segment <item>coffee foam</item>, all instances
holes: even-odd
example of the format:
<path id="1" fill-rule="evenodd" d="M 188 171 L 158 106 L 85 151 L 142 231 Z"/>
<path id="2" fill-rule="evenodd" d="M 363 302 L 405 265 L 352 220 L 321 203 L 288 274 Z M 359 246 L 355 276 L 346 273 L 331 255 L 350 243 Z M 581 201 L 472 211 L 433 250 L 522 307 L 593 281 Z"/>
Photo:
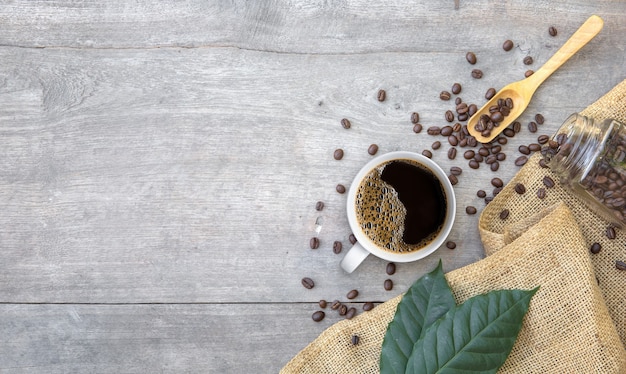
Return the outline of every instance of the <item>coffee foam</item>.
<path id="1" fill-rule="evenodd" d="M 358 223 L 365 235 L 373 241 L 377 246 L 386 251 L 397 253 L 413 252 L 422 248 L 434 240 L 441 230 L 441 226 L 427 237 L 415 244 L 406 244 L 403 239 L 407 210 L 400 200 L 398 194 L 392 186 L 381 179 L 383 170 L 391 162 L 386 162 L 373 169 L 364 177 L 359 186 L 356 195 L 356 214 Z M 401 161 L 412 164 L 426 170 L 421 164 L 410 160 Z"/>

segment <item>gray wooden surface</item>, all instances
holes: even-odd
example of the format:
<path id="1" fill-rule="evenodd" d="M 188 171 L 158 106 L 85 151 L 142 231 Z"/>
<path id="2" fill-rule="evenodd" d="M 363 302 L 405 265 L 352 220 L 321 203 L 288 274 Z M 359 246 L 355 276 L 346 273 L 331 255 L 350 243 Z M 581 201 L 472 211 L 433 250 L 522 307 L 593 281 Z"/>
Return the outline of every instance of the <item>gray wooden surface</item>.
<path id="1" fill-rule="evenodd" d="M 442 259 L 446 271 L 480 260 L 484 256 L 477 229 L 478 216 L 465 215 L 465 205 L 485 206 L 475 193 L 481 188 L 491 192 L 490 179 L 497 175 L 507 182 L 516 172 L 517 145 L 533 142 L 540 133 L 551 134 L 567 115 L 584 108 L 624 79 L 625 2 L 503 1 L 455 1 L 135 1 L 57 1 L 6 1 L 0 7 L 0 373 L 56 373 L 79 372 L 120 373 L 184 372 L 225 373 L 275 372 L 322 331 L 342 318 L 331 310 L 320 324 L 310 320 L 319 299 L 342 300 L 353 287 L 361 292 L 353 304 L 360 310 L 364 301 L 384 301 L 400 293 Z M 465 169 L 456 187 L 459 216 L 450 237 L 459 245 L 454 251 L 442 248 L 421 262 L 398 265 L 393 291 L 383 289 L 385 261 L 370 257 L 354 274 L 345 274 L 338 265 L 349 244 L 344 195 L 335 192 L 336 183 L 348 184 L 361 165 L 371 158 L 366 151 L 371 142 L 379 145 L 381 151 L 429 149 L 435 139 L 445 143 L 432 157 L 446 170 L 457 164 Z M 508 156 L 496 174 L 484 167 L 470 171 L 460 152 L 455 161 L 447 160 L 445 139 L 411 132 L 410 112 L 419 111 L 424 126 L 445 125 L 442 114 L 452 106 L 437 97 L 455 82 L 463 84 L 462 99 L 482 105 L 485 89 L 520 79 L 528 68 L 538 69 L 591 13 L 604 17 L 605 30 L 542 85 L 522 120 L 524 130 L 504 147 Z M 525 126 L 535 113 L 542 113 L 547 121 L 536 135 L 529 133 Z M 299 282 L 304 275 L 315 279 L 316 287 L 307 291 Z M 465 52 L 472 50 L 479 58 L 475 67 L 465 61 Z M 343 241 L 345 251 L 337 256 L 331 249 L 334 240 Z M 500 48 L 505 39 L 512 39 L 517 47 L 507 53 Z M 321 248 L 311 251 L 308 243 L 312 236 L 319 236 Z M 387 101 L 379 103 L 374 96 L 379 89 L 387 90 Z M 484 70 L 481 81 L 470 78 L 472 67 Z M 346 150 L 343 161 L 331 157 L 336 147 Z M 339 123 L 344 116 L 352 121 L 352 129 L 344 130 Z M 536 60 L 529 68 L 521 63 L 527 54 Z M 313 209 L 319 199 L 327 205 L 322 212 Z M 560 31 L 555 38 L 547 34 L 552 24 Z"/>

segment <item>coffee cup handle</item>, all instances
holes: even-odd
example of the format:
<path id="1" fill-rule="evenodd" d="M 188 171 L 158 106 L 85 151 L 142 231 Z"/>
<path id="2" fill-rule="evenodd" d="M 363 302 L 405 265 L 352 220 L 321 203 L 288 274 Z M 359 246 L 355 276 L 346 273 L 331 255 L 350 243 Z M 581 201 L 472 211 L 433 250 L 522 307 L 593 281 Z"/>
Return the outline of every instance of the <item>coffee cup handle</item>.
<path id="1" fill-rule="evenodd" d="M 370 253 L 365 249 L 357 242 L 350 249 L 344 257 L 341 262 L 341 267 L 348 273 L 352 273 L 365 259 Z"/>

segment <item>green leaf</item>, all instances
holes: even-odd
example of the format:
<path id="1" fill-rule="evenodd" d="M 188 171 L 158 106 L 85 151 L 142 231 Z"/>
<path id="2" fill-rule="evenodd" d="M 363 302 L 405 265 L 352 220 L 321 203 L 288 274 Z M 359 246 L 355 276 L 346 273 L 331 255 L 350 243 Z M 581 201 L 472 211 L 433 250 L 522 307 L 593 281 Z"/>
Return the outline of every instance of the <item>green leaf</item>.
<path id="1" fill-rule="evenodd" d="M 405 373 L 407 362 L 413 350 L 414 345 L 422 336 L 426 329 L 457 304 L 443 273 L 441 260 L 436 269 L 417 280 L 406 293 L 398 305 L 393 320 L 389 324 L 383 341 L 380 362 L 380 368 L 381 374 L 394 373 Z"/>
<path id="2" fill-rule="evenodd" d="M 522 325 L 522 321 L 528 309 L 532 297 L 538 288 L 529 291 L 515 290 L 506 290 L 494 291 L 471 298 L 459 306 L 453 308 L 444 316 L 427 329 L 423 337 L 416 342 L 406 369 L 406 373 L 496 373 L 500 366 L 504 363 L 514 344 Z"/>

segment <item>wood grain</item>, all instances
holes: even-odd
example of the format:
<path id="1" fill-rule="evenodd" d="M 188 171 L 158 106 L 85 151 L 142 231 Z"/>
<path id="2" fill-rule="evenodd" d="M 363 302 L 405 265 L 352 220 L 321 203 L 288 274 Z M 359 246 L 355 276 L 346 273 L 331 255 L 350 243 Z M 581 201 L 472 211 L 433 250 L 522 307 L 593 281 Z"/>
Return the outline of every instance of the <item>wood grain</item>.
<path id="1" fill-rule="evenodd" d="M 3 336 L 0 352 L 0 372 L 275 372 L 336 318 L 315 325 L 310 318 L 318 299 L 342 300 L 353 287 L 361 290 L 357 302 L 384 301 L 398 294 L 442 259 L 446 271 L 480 260 L 484 256 L 476 225 L 479 217 L 465 215 L 466 205 L 485 206 L 475 193 L 479 188 L 491 193 L 490 178 L 510 179 L 516 172 L 517 145 L 534 142 L 540 133 L 551 134 L 570 113 L 583 109 L 624 79 L 625 3 L 609 1 L 590 3 L 555 1 L 460 2 L 456 11 L 453 2 L 268 2 L 218 1 L 160 2 L 16 1 L 0 6 L 0 303 Z M 336 183 L 347 184 L 370 156 L 366 149 L 375 142 L 381 151 L 429 149 L 436 139 L 445 144 L 432 158 L 446 170 L 457 164 L 465 169 L 457 185 L 458 219 L 450 238 L 458 243 L 454 251 L 442 248 L 424 260 L 398 266 L 392 292 L 383 289 L 385 261 L 370 257 L 350 276 L 339 269 L 339 261 L 349 246 L 344 196 L 335 192 Z M 445 139 L 412 132 L 410 113 L 417 110 L 425 127 L 446 125 L 443 114 L 452 104 L 439 100 L 439 93 L 459 81 L 462 99 L 482 105 L 485 91 L 524 77 L 523 57 L 530 54 L 539 68 L 591 13 L 604 17 L 604 30 L 542 85 L 522 119 L 525 125 L 539 111 L 547 118 L 537 135 L 524 130 L 505 146 L 507 157 L 496 174 L 484 167 L 470 171 L 460 152 L 455 160 L 447 160 Z M 72 328 L 73 309 L 89 324 Z M 299 282 L 305 276 L 315 279 L 316 287 L 308 291 Z M 331 251 L 333 240 L 342 241 L 345 251 L 338 256 Z M 508 37 L 517 43 L 508 54 L 499 47 Z M 464 61 L 468 49 L 479 57 L 475 67 Z M 484 70 L 484 78 L 476 81 L 469 76 L 472 67 Z M 310 250 L 309 239 L 318 236 L 321 248 Z M 346 152 L 339 162 L 331 156 L 337 147 Z M 377 102 L 376 93 L 386 89 L 387 101 Z M 342 117 L 353 122 L 349 131 L 340 126 Z M 327 205 L 320 213 L 313 208 L 319 199 Z M 557 38 L 547 35 L 551 24 L 558 28 Z"/>

